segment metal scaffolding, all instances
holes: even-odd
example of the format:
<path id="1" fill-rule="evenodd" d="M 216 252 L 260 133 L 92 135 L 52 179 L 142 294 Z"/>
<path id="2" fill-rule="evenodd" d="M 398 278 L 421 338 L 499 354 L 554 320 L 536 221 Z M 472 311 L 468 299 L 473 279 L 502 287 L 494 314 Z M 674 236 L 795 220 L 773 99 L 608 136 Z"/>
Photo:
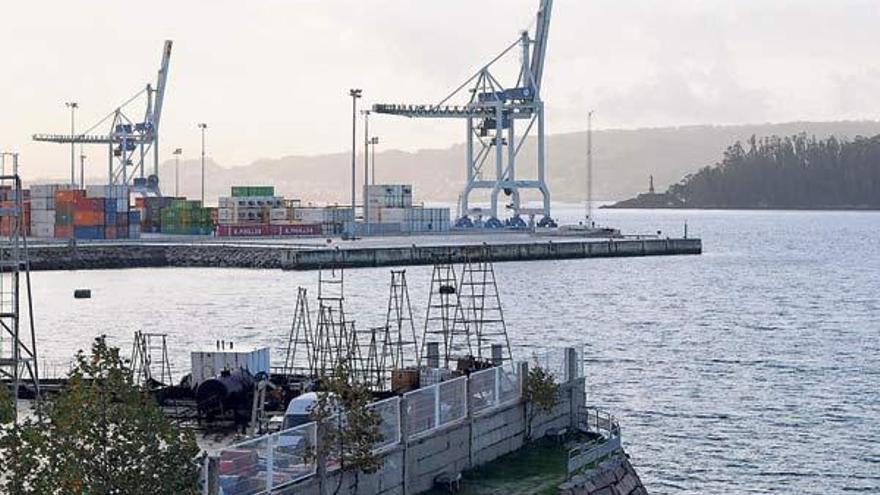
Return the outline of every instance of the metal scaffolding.
<path id="1" fill-rule="evenodd" d="M 406 270 L 391 270 L 391 280 L 384 338 L 382 344 L 382 367 L 391 370 L 409 367 L 418 367 L 420 363 L 420 356 L 406 277 Z"/>
<path id="2" fill-rule="evenodd" d="M 291 376 L 299 373 L 306 372 L 313 376 L 317 376 L 317 356 L 315 352 L 313 330 L 309 308 L 306 288 L 298 287 L 294 316 L 291 326 L 285 358 L 285 363 L 282 371 L 283 375 Z"/>
<path id="3" fill-rule="evenodd" d="M 17 398 L 22 389 L 38 398 L 40 391 L 29 260 L 25 232 L 23 197 L 21 180 L 18 174 L 18 154 L 9 154 L 13 160 L 13 173 L 0 175 L 0 194 L 7 196 L 0 205 L 0 379 L 11 388 L 13 398 Z M 26 305 L 27 327 L 22 333 L 22 302 Z M 17 420 L 18 401 L 15 400 L 14 415 Z"/>
<path id="4" fill-rule="evenodd" d="M 157 333 L 150 333 L 138 331 L 134 335 L 131 363 L 131 370 L 133 382 L 146 388 L 151 389 L 159 387 L 173 385 L 173 379 L 167 345 L 167 334 Z"/>
<path id="5" fill-rule="evenodd" d="M 465 325 L 468 330 L 475 357 L 482 361 L 488 360 L 497 365 L 512 362 L 512 354 L 495 274 L 488 247 L 483 247 L 476 255 L 468 256 L 463 268 L 458 292 L 463 308 L 462 313 Z"/>
<path id="6" fill-rule="evenodd" d="M 449 367 L 456 357 L 472 356 L 470 335 L 462 313 L 462 308 L 459 297 L 459 286 L 455 269 L 452 263 L 436 263 L 433 268 L 420 355 L 425 357 L 428 343 L 440 343 L 440 367 Z"/>

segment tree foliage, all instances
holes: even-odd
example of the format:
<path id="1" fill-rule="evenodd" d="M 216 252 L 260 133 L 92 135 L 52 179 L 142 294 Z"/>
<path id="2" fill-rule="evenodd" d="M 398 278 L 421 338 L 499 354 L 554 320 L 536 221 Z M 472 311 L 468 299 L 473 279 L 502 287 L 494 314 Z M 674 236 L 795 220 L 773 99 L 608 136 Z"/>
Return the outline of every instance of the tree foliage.
<path id="1" fill-rule="evenodd" d="M 524 396 L 528 408 L 527 429 L 527 437 L 531 439 L 532 422 L 539 412 L 549 412 L 559 403 L 559 386 L 555 381 L 554 375 L 545 368 L 535 364 L 529 368 L 528 374 L 524 384 Z"/>
<path id="2" fill-rule="evenodd" d="M 198 469 L 192 461 L 198 452 L 193 433 L 179 429 L 168 420 L 152 398 L 132 382 L 131 374 L 117 348 L 109 347 L 103 338 L 97 338 L 89 355 L 77 353 L 75 369 L 70 373 L 67 387 L 47 405 L 45 413 L 6 429 L 0 443 L 6 461 L 0 481 L 0 492 L 16 495 L 39 495 L 196 494 Z"/>
<path id="3" fill-rule="evenodd" d="M 342 472 L 354 472 L 355 488 L 356 492 L 360 473 L 372 474 L 382 468 L 382 457 L 374 454 L 373 450 L 376 444 L 382 440 L 382 434 L 380 429 L 381 417 L 377 412 L 366 407 L 373 401 L 372 396 L 364 384 L 350 379 L 347 370 L 342 366 L 338 366 L 331 377 L 326 378 L 325 389 L 318 393 L 318 400 L 311 414 L 318 423 L 320 436 L 318 450 L 313 452 L 313 456 L 322 456 L 328 464 L 337 464 Z M 338 493 L 342 485 L 343 476 L 339 476 L 339 480 L 333 494 Z"/>
<path id="4" fill-rule="evenodd" d="M 711 167 L 705 167 L 669 188 L 667 194 L 681 200 L 685 207 L 762 208 L 880 208 L 880 135 L 869 138 L 857 137 L 852 142 L 831 137 L 822 141 L 802 133 L 788 137 L 769 136 L 758 140 L 753 135 L 746 144 L 738 142 L 727 148 L 721 161 Z"/>

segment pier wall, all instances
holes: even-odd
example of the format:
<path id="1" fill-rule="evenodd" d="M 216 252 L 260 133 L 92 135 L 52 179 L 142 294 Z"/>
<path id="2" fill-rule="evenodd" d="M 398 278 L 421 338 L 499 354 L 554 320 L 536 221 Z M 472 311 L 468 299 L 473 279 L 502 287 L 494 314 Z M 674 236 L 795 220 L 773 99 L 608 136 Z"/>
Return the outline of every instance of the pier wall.
<path id="1" fill-rule="evenodd" d="M 476 256 L 481 256 L 486 248 L 493 261 L 518 261 L 589 258 L 701 254 L 701 239 L 631 239 L 602 241 L 588 240 L 543 240 L 538 241 L 459 244 L 443 244 L 442 239 L 432 240 L 430 244 L 415 244 L 409 247 L 391 246 L 373 246 L 359 247 L 355 244 L 348 244 L 343 248 L 292 247 L 283 244 L 271 245 L 225 244 L 217 242 L 165 243 L 156 242 L 88 243 L 73 245 L 40 245 L 29 248 L 29 256 L 32 270 L 71 270 L 161 267 L 223 267 L 267 269 L 312 270 L 320 268 L 397 266 L 434 264 L 439 261 L 459 263 Z"/>
<path id="2" fill-rule="evenodd" d="M 440 260 L 457 263 L 466 261 L 470 257 L 480 257 L 487 248 L 493 261 L 516 261 L 610 257 L 702 254 L 701 239 L 626 239 L 602 241 L 573 241 L 569 240 L 514 243 L 421 246 L 383 248 L 379 247 L 334 249 L 291 250 L 283 252 L 282 269 L 307 270 L 321 268 L 342 268 L 433 264 Z"/>
<path id="3" fill-rule="evenodd" d="M 322 493 L 320 476 L 271 492 L 286 495 L 325 495 L 334 493 L 342 475 L 342 485 L 338 495 L 413 495 L 429 490 L 435 486 L 435 478 L 443 473 L 458 473 L 487 463 L 521 448 L 526 443 L 527 425 L 527 402 L 521 401 L 478 414 L 416 439 L 404 439 L 400 446 L 383 454 L 383 466 L 378 472 L 371 474 L 360 474 L 355 484 L 355 474 L 334 472 L 324 476 Z M 532 422 L 531 438 L 537 439 L 556 429 L 576 427 L 576 412 L 585 405 L 585 378 L 581 377 L 560 385 L 560 401 L 552 411 L 537 413 Z"/>

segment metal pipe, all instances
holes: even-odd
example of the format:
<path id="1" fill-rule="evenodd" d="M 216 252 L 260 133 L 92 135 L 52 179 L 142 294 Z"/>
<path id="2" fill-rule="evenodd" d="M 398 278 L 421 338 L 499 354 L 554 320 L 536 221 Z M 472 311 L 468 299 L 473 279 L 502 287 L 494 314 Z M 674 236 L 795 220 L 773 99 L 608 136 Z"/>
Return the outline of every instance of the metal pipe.
<path id="1" fill-rule="evenodd" d="M 175 157 L 175 197 L 179 197 L 179 160 L 182 153 L 182 148 L 176 148 L 173 153 Z"/>

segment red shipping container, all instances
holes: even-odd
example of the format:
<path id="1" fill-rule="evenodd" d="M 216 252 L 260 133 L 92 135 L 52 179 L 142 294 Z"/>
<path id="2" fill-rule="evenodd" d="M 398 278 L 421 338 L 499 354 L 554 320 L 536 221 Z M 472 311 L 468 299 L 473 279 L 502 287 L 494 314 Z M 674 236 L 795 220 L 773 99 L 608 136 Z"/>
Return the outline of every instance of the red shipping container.
<path id="1" fill-rule="evenodd" d="M 303 236 L 322 235 L 322 226 L 319 224 L 295 224 L 285 225 L 272 225 L 273 235 L 290 236 Z"/>
<path id="2" fill-rule="evenodd" d="M 94 211 L 78 209 L 74 211 L 73 216 L 74 225 L 79 226 L 103 226 L 105 222 L 103 211 Z"/>
<path id="3" fill-rule="evenodd" d="M 103 212 L 104 210 L 105 198 L 84 198 L 77 198 L 75 201 L 75 210 L 80 211 L 94 211 Z"/>
<path id="4" fill-rule="evenodd" d="M 79 198 L 85 198 L 85 190 L 60 190 L 55 192 L 55 199 L 56 203 L 71 203 L 75 202 Z"/>

